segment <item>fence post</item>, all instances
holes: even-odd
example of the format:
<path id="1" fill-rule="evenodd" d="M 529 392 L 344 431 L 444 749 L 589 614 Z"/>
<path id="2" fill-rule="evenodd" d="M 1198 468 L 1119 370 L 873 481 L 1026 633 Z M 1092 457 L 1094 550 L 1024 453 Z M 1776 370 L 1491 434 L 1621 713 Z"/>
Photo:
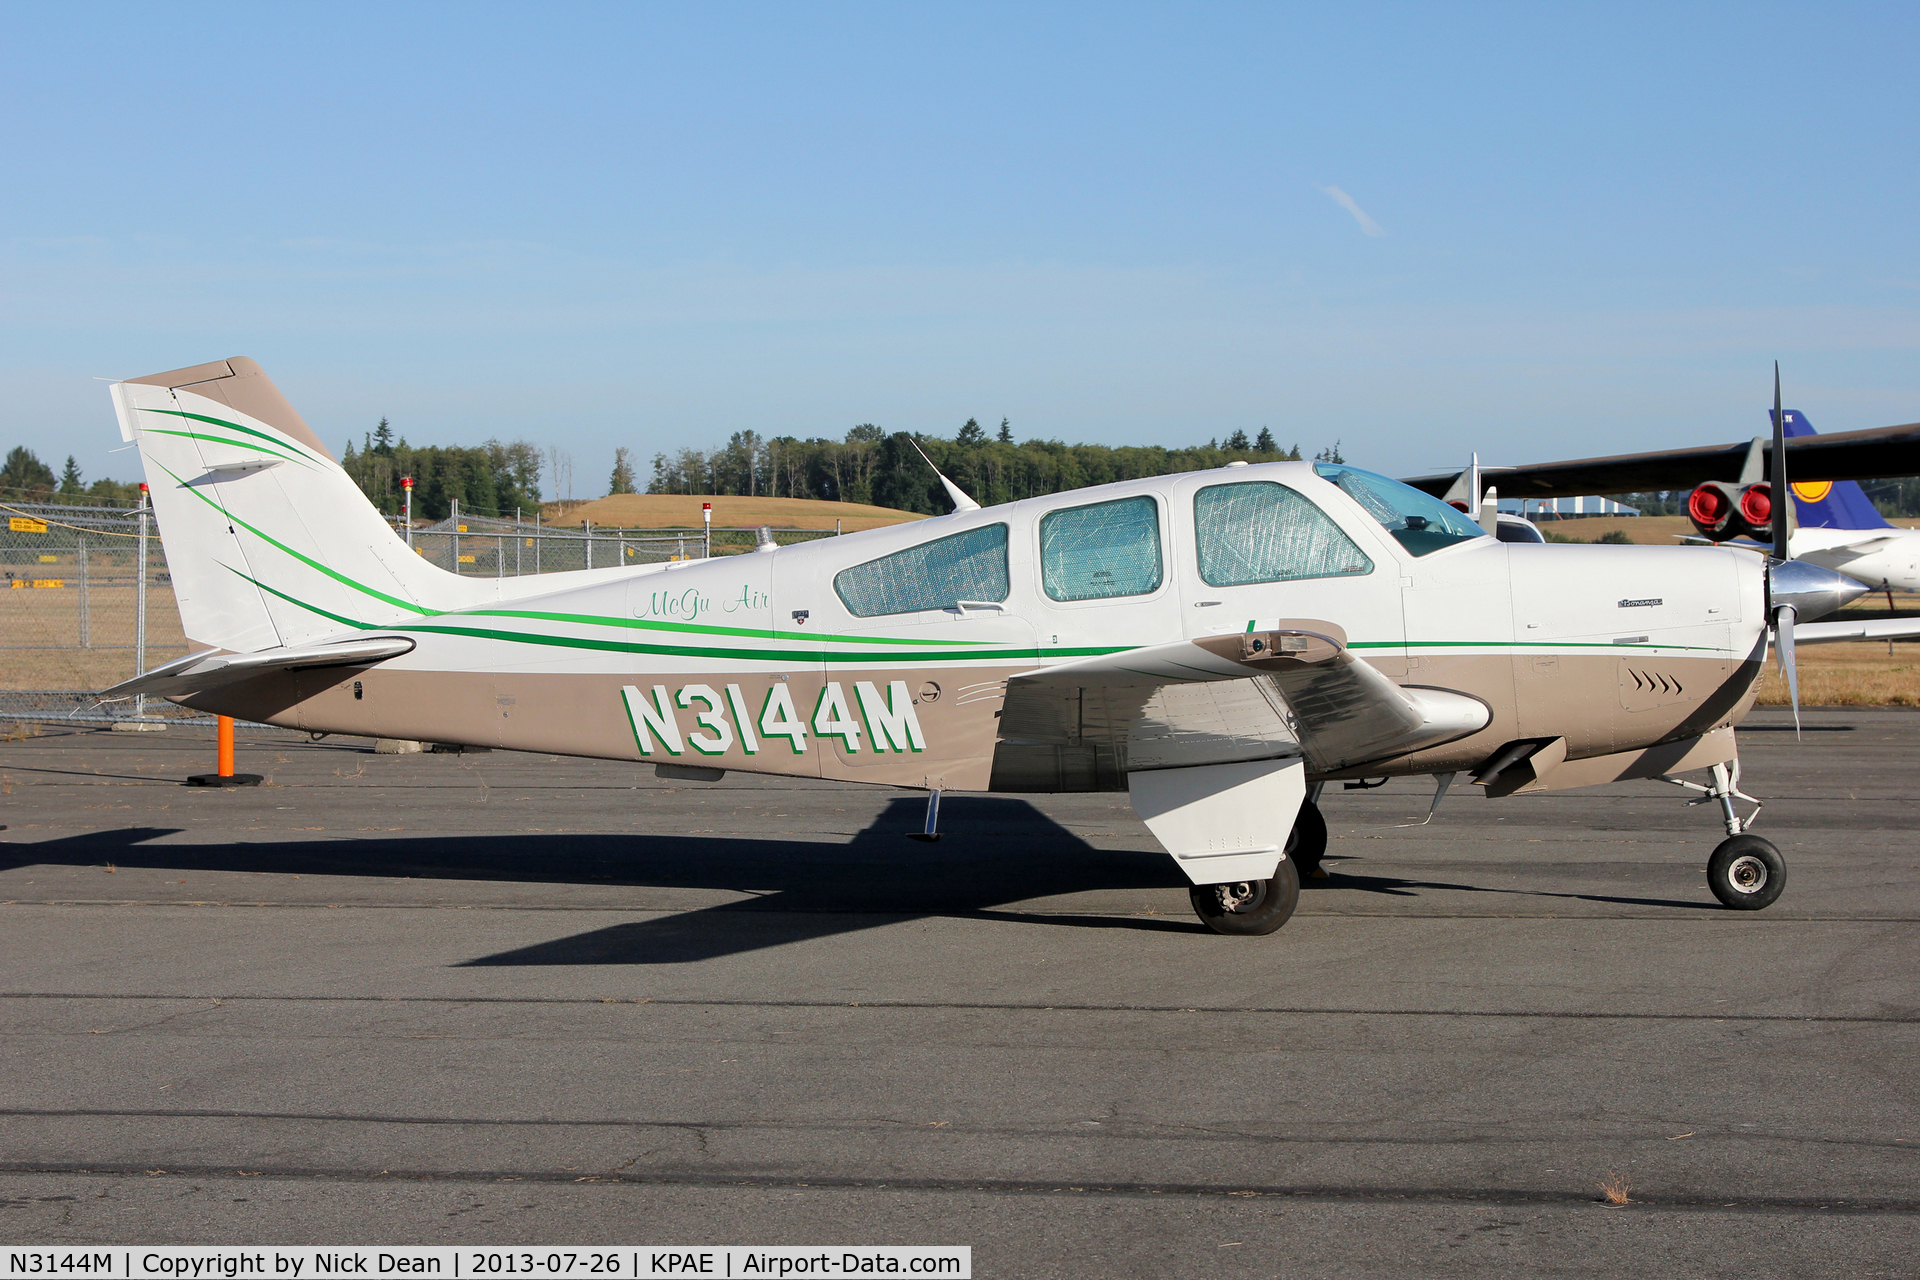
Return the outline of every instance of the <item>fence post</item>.
<path id="1" fill-rule="evenodd" d="M 591 520 L 584 520 L 585 536 L 585 568 L 589 570 L 593 569 Z"/>
<path id="2" fill-rule="evenodd" d="M 452 560 L 453 570 L 457 575 L 460 571 L 460 542 L 459 531 L 460 527 L 459 500 L 455 497 L 450 504 L 450 524 L 452 540 Z"/>
<path id="3" fill-rule="evenodd" d="M 139 490 L 141 502 L 138 512 L 136 587 L 135 677 L 146 671 L 147 574 L 150 497 L 148 485 L 141 481 Z M 140 693 L 135 696 L 135 716 L 142 719 L 145 715 L 145 693 Z"/>
<path id="4" fill-rule="evenodd" d="M 522 576 L 522 549 L 526 543 L 522 530 L 522 515 L 521 508 L 517 506 L 515 518 L 516 576 Z"/>
<path id="5" fill-rule="evenodd" d="M 537 508 L 534 515 L 534 548 L 536 552 L 536 561 L 535 570 L 536 576 L 542 572 L 541 561 L 544 537 L 540 525 L 541 511 Z"/>
<path id="6" fill-rule="evenodd" d="M 79 636 L 81 648 L 90 648 L 90 590 L 88 548 L 85 533 L 80 533 L 78 539 L 78 556 L 80 583 Z"/>

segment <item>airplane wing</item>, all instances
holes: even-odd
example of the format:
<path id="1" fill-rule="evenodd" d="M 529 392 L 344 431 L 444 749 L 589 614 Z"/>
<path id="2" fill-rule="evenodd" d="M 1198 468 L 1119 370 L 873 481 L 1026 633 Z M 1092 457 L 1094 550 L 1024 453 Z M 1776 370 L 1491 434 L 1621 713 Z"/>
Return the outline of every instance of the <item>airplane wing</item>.
<path id="1" fill-rule="evenodd" d="M 1482 473 L 1498 486 L 1501 498 L 1544 498 L 1687 489 L 1709 480 L 1737 481 L 1751 443 L 1740 443 L 1542 463 L 1516 467 L 1481 467 Z M 1862 479 L 1905 476 L 1920 472 L 1920 423 L 1832 434 L 1799 436 L 1786 440 L 1790 476 L 1795 483 L 1825 480 Z M 1403 482 L 1434 496 L 1444 496 L 1457 477 L 1458 471 L 1409 478 Z M 1769 442 L 1762 447 L 1770 457 Z"/>
<path id="2" fill-rule="evenodd" d="M 114 700 L 142 693 L 164 697 L 185 696 L 272 671 L 289 671 L 338 666 L 370 664 L 411 651 L 416 642 L 406 637 L 378 637 L 237 654 L 208 650 L 184 656 L 110 688 L 98 695 L 97 701 Z"/>
<path id="3" fill-rule="evenodd" d="M 1806 554 L 1827 553 L 1845 551 L 1863 554 L 1876 550 L 1884 549 L 1902 539 L 1906 534 L 1905 529 L 1849 542 L 1832 544 L 1813 548 Z"/>
<path id="4" fill-rule="evenodd" d="M 1308 622 L 1269 630 L 1185 640 L 1067 663 L 1016 676 L 1008 684 L 1000 736 L 1010 742 L 1109 746 L 1133 771 L 1303 756 L 1315 774 L 1349 769 L 1469 735 L 1487 724 L 1492 712 L 1480 700 L 1447 690 L 1399 686 L 1348 650 L 1342 630 L 1329 623 Z"/>
<path id="5" fill-rule="evenodd" d="M 1873 621 L 1829 621 L 1797 625 L 1793 629 L 1794 646 L 1855 640 L 1875 640 L 1920 637 L 1920 618 L 1897 618 Z"/>

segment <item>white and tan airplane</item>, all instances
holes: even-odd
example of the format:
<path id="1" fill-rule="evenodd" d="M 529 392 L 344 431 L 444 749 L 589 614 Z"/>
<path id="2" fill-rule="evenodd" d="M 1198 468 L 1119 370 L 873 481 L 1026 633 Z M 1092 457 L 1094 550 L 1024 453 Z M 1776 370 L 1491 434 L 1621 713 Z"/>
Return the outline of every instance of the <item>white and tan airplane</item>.
<path id="1" fill-rule="evenodd" d="M 652 763 L 665 776 L 715 780 L 727 769 L 926 789 L 930 836 L 941 792 L 1121 790 L 1188 879 L 1200 919 L 1221 934 L 1267 934 L 1285 922 L 1327 842 L 1316 799 L 1328 781 L 1431 774 L 1437 803 L 1460 772 L 1492 797 L 1650 777 L 1675 781 L 1718 803 L 1728 836 L 1708 862 L 1711 890 L 1732 908 L 1766 907 L 1785 884 L 1779 851 L 1746 831 L 1733 727 L 1752 705 L 1772 626 L 1792 653 L 1792 620 L 1834 610 L 1865 588 L 1826 569 L 1713 547 L 1594 547 L 1504 543 L 1434 496 L 1344 464 L 1275 463 L 1148 478 L 980 509 L 956 489 L 952 515 L 847 536 L 715 559 L 500 579 L 449 575 L 410 552 L 253 361 L 238 358 L 116 383 L 111 392 L 124 438 L 139 445 L 186 633 L 198 651 L 107 692 L 151 692 L 197 709 L 308 731 L 417 739 Z"/>

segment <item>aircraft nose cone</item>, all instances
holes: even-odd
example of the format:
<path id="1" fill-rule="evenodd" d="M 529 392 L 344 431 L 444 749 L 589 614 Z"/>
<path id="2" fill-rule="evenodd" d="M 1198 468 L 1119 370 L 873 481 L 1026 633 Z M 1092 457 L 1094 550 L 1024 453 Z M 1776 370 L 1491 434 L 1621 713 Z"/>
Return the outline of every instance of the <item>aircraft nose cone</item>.
<path id="1" fill-rule="evenodd" d="M 1783 605 L 1793 606 L 1797 619 L 1805 621 L 1832 613 L 1870 590 L 1864 583 L 1830 569 L 1799 560 L 1772 563 L 1768 575 L 1769 612 Z"/>

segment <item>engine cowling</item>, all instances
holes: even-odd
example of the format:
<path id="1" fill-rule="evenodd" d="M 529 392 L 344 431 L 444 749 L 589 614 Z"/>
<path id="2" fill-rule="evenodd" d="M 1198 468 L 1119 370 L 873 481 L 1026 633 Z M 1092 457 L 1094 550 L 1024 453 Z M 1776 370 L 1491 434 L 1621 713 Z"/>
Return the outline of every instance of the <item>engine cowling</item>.
<path id="1" fill-rule="evenodd" d="M 1697 486 L 1688 497 L 1687 514 L 1699 533 L 1716 542 L 1742 537 L 1765 539 L 1769 536 L 1772 513 L 1771 485 L 1764 481 L 1743 485 L 1736 483 L 1709 481 Z"/>

